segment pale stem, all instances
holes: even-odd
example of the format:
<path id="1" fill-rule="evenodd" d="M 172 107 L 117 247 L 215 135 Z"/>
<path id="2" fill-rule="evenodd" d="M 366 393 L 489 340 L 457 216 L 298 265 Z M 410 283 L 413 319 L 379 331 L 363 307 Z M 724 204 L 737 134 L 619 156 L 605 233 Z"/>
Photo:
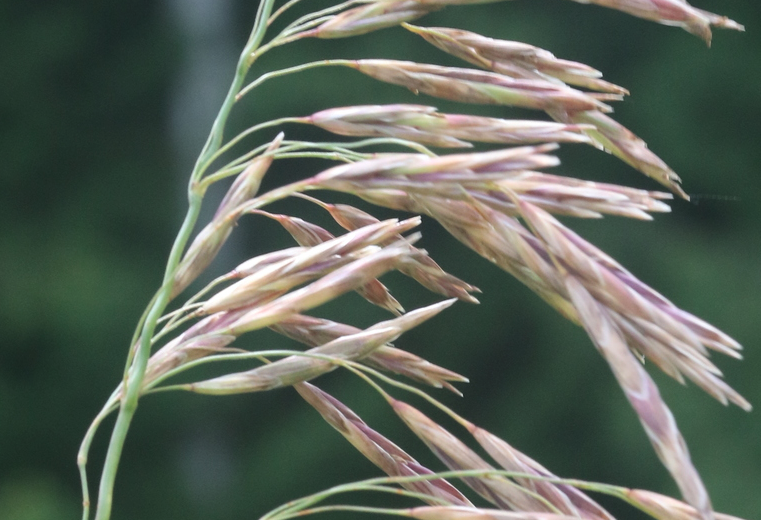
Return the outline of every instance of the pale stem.
<path id="1" fill-rule="evenodd" d="M 371 158 L 372 154 L 364 154 L 351 151 L 356 148 L 384 145 L 395 145 L 407 148 L 434 158 L 438 155 L 422 144 L 404 139 L 387 137 L 381 137 L 349 142 L 308 142 L 284 140 L 280 147 L 275 155 L 278 159 L 288 157 L 290 152 L 296 150 L 320 148 L 344 155 L 340 159 L 345 162 L 349 160 L 361 160 Z M 216 172 L 206 177 L 203 182 L 208 185 L 240 172 L 245 167 L 241 165 L 264 150 L 269 145 L 263 145 L 232 161 Z M 332 159 L 332 157 L 327 156 L 321 158 Z"/>
<path id="2" fill-rule="evenodd" d="M 350 60 L 334 59 L 336 60 L 323 60 L 299 65 L 265 73 L 242 89 L 237 95 L 237 99 L 241 98 L 249 92 L 269 79 L 280 77 L 290 74 L 315 68 L 329 66 L 352 66 L 353 62 Z"/>
<path id="3" fill-rule="evenodd" d="M 292 518 L 327 512 L 341 511 L 363 513 L 380 514 L 384 514 L 392 516 L 410 516 L 406 510 L 402 509 L 379 508 L 367 506 L 341 505 L 332 505 L 330 506 L 324 506 L 301 510 L 296 513 L 279 515 L 271 518 L 271 520 L 286 520 Z M 401 490 L 395 489 L 387 489 L 386 492 L 405 495 Z M 428 495 L 424 495 L 426 501 L 429 497 Z"/>
<path id="4" fill-rule="evenodd" d="M 174 319 L 170 320 L 159 332 L 155 334 L 151 341 L 151 345 L 155 345 L 160 339 L 180 326 L 197 317 L 195 314 L 184 314 L 181 318 L 176 318 L 180 315 L 174 315 Z M 202 306 L 200 303 L 181 310 L 186 311 L 198 308 Z"/>
<path id="5" fill-rule="evenodd" d="M 350 142 L 327 142 L 321 143 L 284 140 L 274 157 L 281 158 L 281 153 L 308 148 L 321 148 L 333 151 L 337 151 L 359 160 L 368 158 L 368 154 L 358 154 L 350 149 L 381 145 L 396 145 L 408 148 L 432 157 L 438 155 L 422 144 L 404 139 L 387 137 L 380 137 Z M 270 145 L 264 144 L 232 161 L 213 174 L 206 177 L 203 182 L 212 183 L 240 172 L 246 167 L 241 165 L 254 157 Z"/>
<path id="6" fill-rule="evenodd" d="M 326 147 L 338 144 L 340 146 L 344 148 L 350 149 L 381 145 L 396 145 L 412 149 L 431 157 L 438 156 L 424 145 L 416 142 L 404 139 L 388 137 L 376 137 L 378 138 L 373 138 L 343 143 L 310 143 L 314 146 L 322 146 Z"/>
<path id="7" fill-rule="evenodd" d="M 379 477 L 336 486 L 320 492 L 292 501 L 277 508 L 264 515 L 260 520 L 280 520 L 291 516 L 300 511 L 306 515 L 305 508 L 323 501 L 332 496 L 344 493 L 367 490 L 374 490 L 379 486 L 416 482 L 439 479 L 500 476 L 510 478 L 518 478 L 544 481 L 549 483 L 570 485 L 577 488 L 611 495 L 625 500 L 627 488 L 572 479 L 566 479 L 502 470 L 493 469 L 489 470 L 464 470 L 446 471 L 423 475 L 399 477 Z"/>
<path id="8" fill-rule="evenodd" d="M 289 9 L 299 3 L 302 0 L 290 0 L 278 9 L 268 20 L 267 24 L 269 27 L 272 23 Z"/>
<path id="9" fill-rule="evenodd" d="M 360 154 L 341 146 L 344 144 L 330 143 L 322 147 L 322 143 L 316 143 L 297 141 L 292 141 L 284 140 L 274 155 L 274 159 L 279 159 L 293 157 L 289 152 L 293 150 L 300 150 L 314 148 L 323 148 L 331 151 L 322 155 L 312 155 L 311 157 L 348 162 L 367 158 L 367 154 Z M 216 172 L 205 177 L 200 184 L 205 189 L 212 184 L 226 178 L 236 174 L 246 168 L 245 163 L 249 161 L 260 153 L 270 145 L 263 145 L 240 157 L 232 161 Z M 322 152 L 312 152 L 311 153 L 319 154 Z"/>
<path id="10" fill-rule="evenodd" d="M 170 319 L 166 326 L 171 326 L 179 317 L 177 313 L 185 312 L 188 310 L 197 308 L 195 303 L 218 285 L 227 281 L 236 279 L 239 276 L 231 272 L 218 277 L 210 282 L 202 289 L 185 302 L 182 307 L 173 313 L 174 316 Z"/>
<path id="11" fill-rule="evenodd" d="M 343 153 L 337 151 L 335 152 L 295 152 L 279 154 L 278 158 L 288 158 L 292 159 L 297 158 L 305 158 L 322 159 L 335 161 L 354 162 L 350 159 L 346 158 Z"/>

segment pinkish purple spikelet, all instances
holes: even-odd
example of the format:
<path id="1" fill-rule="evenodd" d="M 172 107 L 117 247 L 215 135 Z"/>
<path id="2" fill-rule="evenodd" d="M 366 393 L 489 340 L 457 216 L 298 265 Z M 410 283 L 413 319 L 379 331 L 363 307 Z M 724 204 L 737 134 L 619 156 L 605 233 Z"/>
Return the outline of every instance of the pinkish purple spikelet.
<path id="1" fill-rule="evenodd" d="M 421 465 L 394 443 L 370 427 L 345 405 L 330 395 L 308 383 L 300 383 L 295 387 L 301 396 L 319 412 L 326 421 L 337 430 L 368 459 L 390 476 L 412 476 L 433 474 L 430 470 Z M 470 501 L 445 479 L 432 479 L 400 484 L 408 490 L 431 496 L 431 503 L 442 501 L 449 504 L 471 507 Z"/>
<path id="2" fill-rule="evenodd" d="M 582 3 L 591 3 L 619 10 L 635 16 L 654 21 L 667 25 L 677 26 L 701 38 L 710 46 L 712 37 L 711 26 L 742 31 L 744 30 L 743 26 L 725 17 L 694 8 L 684 0 L 573 0 Z"/>

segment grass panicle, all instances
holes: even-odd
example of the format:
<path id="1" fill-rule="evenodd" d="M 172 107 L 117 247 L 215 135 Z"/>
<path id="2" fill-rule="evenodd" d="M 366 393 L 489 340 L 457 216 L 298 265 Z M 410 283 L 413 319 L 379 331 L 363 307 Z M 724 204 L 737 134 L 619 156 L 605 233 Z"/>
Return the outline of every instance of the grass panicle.
<path id="1" fill-rule="evenodd" d="M 602 79 L 602 73 L 588 65 L 559 58 L 546 49 L 454 28 L 414 26 L 406 23 L 452 5 L 489 3 L 483 0 L 395 0 L 347 1 L 295 18 L 275 35 L 269 34 L 274 21 L 287 16 L 298 0 L 275 7 L 275 0 L 262 0 L 250 35 L 238 62 L 233 81 L 189 180 L 187 214 L 170 253 L 162 283 L 140 319 L 127 352 L 124 376 L 87 432 L 78 457 L 83 493 L 83 520 L 90 520 L 87 456 L 96 431 L 108 414 L 118 411 L 100 482 L 96 520 L 110 520 L 115 478 L 126 436 L 140 398 L 155 392 L 177 390 L 216 395 L 268 391 L 291 386 L 386 477 L 343 485 L 281 506 L 262 518 L 281 520 L 327 511 L 374 512 L 425 520 L 615 520 L 587 492 L 609 493 L 660 520 L 738 520 L 713 511 L 711 500 L 671 412 L 641 361 L 645 358 L 679 382 L 691 381 L 721 402 L 750 410 L 750 403 L 723 381 L 720 369 L 708 359 L 711 350 L 739 359 L 741 346 L 727 334 L 678 307 L 555 217 L 599 218 L 610 215 L 648 221 L 656 214 L 670 211 L 671 194 L 544 172 L 561 164 L 555 153 L 562 142 L 590 144 L 615 156 L 685 199 L 679 176 L 638 137 L 607 114 L 629 91 Z M 469 378 L 391 343 L 459 301 L 476 304 L 478 288 L 441 268 L 418 244 L 421 215 L 436 221 L 456 239 L 530 288 L 564 317 L 584 328 L 631 405 L 661 462 L 677 484 L 685 502 L 653 492 L 561 478 L 492 433 L 473 424 L 407 381 L 463 395 L 454 385 Z M 305 116 L 259 121 L 225 141 L 225 125 L 235 106 L 265 81 L 319 68 L 327 75 L 330 67 L 350 67 L 378 81 L 454 102 L 527 108 L 544 112 L 556 122 L 508 119 L 463 113 L 441 113 L 432 106 L 397 103 L 332 107 Z M 253 63 L 270 50 L 307 38 L 316 46 L 320 39 L 347 38 L 399 26 L 420 36 L 426 42 L 474 67 L 455 67 L 388 59 L 327 59 L 264 72 L 247 83 Z M 352 373 L 376 390 L 404 423 L 450 471 L 429 470 L 341 402 L 308 382 L 339 368 Z M 274 219 L 297 245 L 249 257 L 180 304 L 171 302 L 202 277 L 243 217 Z M 693 7 L 683 0 L 580 0 L 690 31 L 710 44 L 712 27 L 743 30 L 735 21 Z M 394 316 L 363 328 L 305 314 L 352 291 Z M 445 300 L 407 312 L 379 278 L 396 270 Z M 382 386 L 416 394 L 463 426 L 496 466 L 421 411 L 391 396 Z M 358 490 L 394 493 L 427 505 L 400 510 L 345 504 L 319 505 L 326 497 Z M 271 211 L 269 206 L 290 196 L 305 199 L 325 210 L 343 231 L 339 235 L 300 217 Z M 282 130 L 270 141 L 250 147 L 253 135 L 291 124 L 308 124 L 348 140 L 319 142 L 288 140 Z M 299 180 L 265 191 L 262 182 L 274 163 L 283 164 L 294 158 L 332 161 L 327 167 L 306 166 Z M 236 339 L 266 328 L 304 346 L 307 350 L 237 349 Z M 165 381 L 201 365 L 223 360 L 233 367 L 215 378 L 165 385 Z M 198 223 L 207 188 L 226 177 L 233 180 L 210 222 Z M 407 214 L 383 221 L 352 203 L 333 203 L 327 190 Z M 461 481 L 495 509 L 478 508 L 457 486 Z M 254 358 L 262 364 L 243 371 L 234 363 Z M 440 155 L 434 149 L 471 149 Z"/>

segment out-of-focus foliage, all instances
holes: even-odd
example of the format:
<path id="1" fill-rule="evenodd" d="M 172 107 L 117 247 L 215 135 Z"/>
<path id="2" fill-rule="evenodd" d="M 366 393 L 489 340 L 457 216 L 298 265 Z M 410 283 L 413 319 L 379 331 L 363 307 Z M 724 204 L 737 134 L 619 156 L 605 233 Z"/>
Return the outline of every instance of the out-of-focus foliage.
<path id="1" fill-rule="evenodd" d="M 120 377 L 131 329 L 160 279 L 163 263 L 183 210 L 184 169 L 194 157 L 180 156 L 170 139 L 170 108 L 184 62 L 191 57 L 167 3 L 139 1 L 126 3 L 4 2 L 0 8 L 0 181 L 0 518 L 52 520 L 78 515 L 79 489 L 74 457 L 85 428 Z M 754 0 L 694 0 L 697 7 L 726 14 L 748 26 L 748 34 L 717 31 L 711 51 L 688 34 L 606 10 L 558 0 L 526 0 L 443 10 L 421 19 L 421 25 L 453 25 L 492 36 L 528 42 L 601 69 L 609 80 L 628 88 L 633 96 L 615 106 L 618 119 L 641 136 L 681 175 L 694 203 L 674 202 L 672 212 L 649 223 L 611 219 L 568 223 L 682 307 L 727 331 L 746 347 L 745 361 L 719 360 L 728 382 L 757 406 L 761 405 L 761 266 L 761 146 L 761 5 Z M 608 370 L 585 335 L 546 307 L 534 294 L 427 223 L 422 244 L 445 269 L 484 289 L 480 306 L 457 305 L 443 316 L 403 337 L 403 347 L 472 378 L 457 409 L 562 475 L 675 492 Z M 166 394 L 144 400 L 128 440 L 117 484 L 115 518 L 197 519 L 252 518 L 287 499 L 376 472 L 289 389 L 273 393 L 227 398 Z M 761 511 L 761 416 L 723 408 L 694 387 L 686 389 L 654 373 L 681 426 L 718 510 L 752 519 Z M 338 104 L 405 101 L 448 106 L 343 70 L 320 70 L 272 82 L 251 96 L 232 124 L 285 115 L 303 115 Z M 303 42 L 268 55 L 256 70 L 327 57 L 379 57 L 457 63 L 399 28 L 349 40 Z M 375 394 L 344 375 L 320 381 L 376 428 L 404 441 L 403 446 L 426 461 L 423 451 Z M 615 159 L 579 145 L 562 149 L 560 173 L 658 189 L 655 185 Z M 270 223 L 248 218 L 222 268 L 238 256 L 289 245 L 283 233 Z M 368 324 L 373 310 L 351 295 L 324 310 L 356 324 Z M 255 2 L 239 2 L 228 30 L 241 45 L 253 19 Z M 272 169 L 279 180 L 314 172 L 324 164 L 292 161 Z M 422 296 L 391 276 L 387 282 L 405 307 L 416 308 Z M 103 430 L 93 446 L 93 477 L 97 475 L 108 429 Z M 262 345 L 288 345 L 264 332 L 247 340 Z M 314 208 L 294 202 L 288 210 L 319 220 Z M 204 136 L 211 119 L 199 122 L 192 135 Z M 474 114 L 506 109 L 474 107 Z M 621 512 L 621 519 L 640 517 Z"/>

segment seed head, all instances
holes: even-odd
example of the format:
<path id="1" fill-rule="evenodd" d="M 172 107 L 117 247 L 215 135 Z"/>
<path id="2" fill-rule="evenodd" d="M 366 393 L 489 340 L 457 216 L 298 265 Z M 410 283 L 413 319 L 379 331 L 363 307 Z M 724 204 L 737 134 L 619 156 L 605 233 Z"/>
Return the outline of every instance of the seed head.
<path id="1" fill-rule="evenodd" d="M 198 312 L 211 313 L 247 305 L 263 290 L 283 289 L 287 290 L 299 284 L 322 275 L 370 253 L 374 250 L 368 247 L 395 237 L 411 229 L 419 224 L 420 218 L 414 218 L 401 222 L 394 219 L 369 225 L 336 238 L 331 239 L 309 248 L 299 248 L 298 254 L 288 255 L 283 259 L 260 268 L 242 280 L 221 291 L 208 300 Z M 242 272 L 239 267 L 236 272 Z"/>
<path id="2" fill-rule="evenodd" d="M 586 131 L 587 135 L 601 148 L 614 155 L 634 168 L 667 187 L 685 200 L 689 200 L 688 195 L 684 192 L 679 184 L 681 180 L 677 174 L 661 159 L 650 150 L 645 142 L 623 126 L 608 116 L 599 111 L 566 112 L 558 111 L 550 111 L 550 115 L 556 120 L 569 123 L 592 124 L 596 129 Z"/>
<path id="3" fill-rule="evenodd" d="M 213 220 L 201 230 L 190 245 L 177 269 L 172 290 L 172 298 L 178 295 L 192 283 L 212 262 L 228 238 L 239 215 L 232 212 L 217 220 Z"/>

